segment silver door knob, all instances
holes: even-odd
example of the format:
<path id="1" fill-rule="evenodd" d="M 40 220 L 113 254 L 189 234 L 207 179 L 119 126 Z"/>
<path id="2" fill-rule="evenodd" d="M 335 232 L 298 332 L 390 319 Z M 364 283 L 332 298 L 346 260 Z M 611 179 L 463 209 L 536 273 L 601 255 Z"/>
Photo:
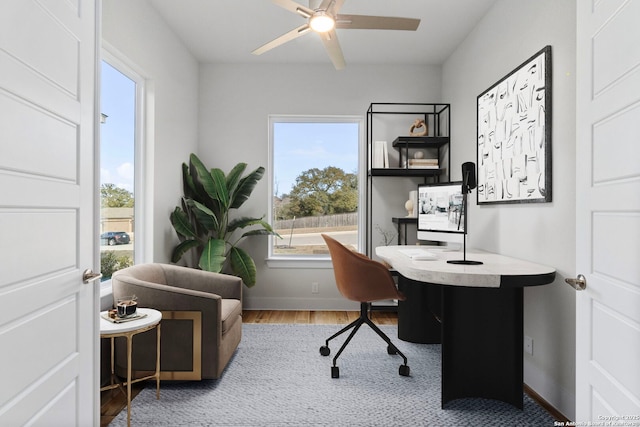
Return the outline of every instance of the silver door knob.
<path id="1" fill-rule="evenodd" d="M 86 269 L 83 273 L 83 283 L 87 284 L 95 280 L 102 278 L 102 274 L 100 273 L 95 273 L 90 269 Z"/>
<path id="2" fill-rule="evenodd" d="M 578 291 L 581 291 L 585 289 L 587 284 L 585 276 L 581 274 L 580 274 L 575 278 L 567 278 L 566 277 L 565 282 Z"/>

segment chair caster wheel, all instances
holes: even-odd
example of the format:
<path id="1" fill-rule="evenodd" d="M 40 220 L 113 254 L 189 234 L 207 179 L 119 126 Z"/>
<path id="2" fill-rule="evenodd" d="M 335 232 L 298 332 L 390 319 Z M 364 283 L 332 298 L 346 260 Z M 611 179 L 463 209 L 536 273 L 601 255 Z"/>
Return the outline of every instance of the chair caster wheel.
<path id="1" fill-rule="evenodd" d="M 408 365 L 400 365 L 399 370 L 399 375 L 404 376 L 409 376 L 410 374 L 410 369 Z"/>
<path id="2" fill-rule="evenodd" d="M 328 346 L 324 345 L 325 346 L 321 346 L 319 350 L 321 355 L 324 356 L 328 356 L 330 353 L 330 349 Z"/>
<path id="3" fill-rule="evenodd" d="M 333 366 L 331 369 L 331 377 L 334 378 L 339 378 L 339 368 L 337 366 Z"/>
<path id="4" fill-rule="evenodd" d="M 397 354 L 397 350 L 394 346 L 390 345 L 387 348 L 387 352 L 389 355 L 393 355 Z"/>

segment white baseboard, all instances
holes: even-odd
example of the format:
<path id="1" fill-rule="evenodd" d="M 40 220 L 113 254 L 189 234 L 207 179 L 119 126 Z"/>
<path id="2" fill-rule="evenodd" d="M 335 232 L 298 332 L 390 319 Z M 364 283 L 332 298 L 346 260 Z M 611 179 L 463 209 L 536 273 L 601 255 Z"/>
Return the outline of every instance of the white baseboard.
<path id="1" fill-rule="evenodd" d="M 547 402 L 557 410 L 571 420 L 575 420 L 575 393 L 572 392 L 562 387 L 551 377 L 546 373 L 525 359 L 523 367 L 524 382 Z"/>
<path id="2" fill-rule="evenodd" d="M 343 298 L 284 298 L 262 297 L 246 297 L 243 302 L 243 308 L 247 310 L 314 310 L 321 311 L 344 310 L 357 311 L 360 309 L 359 303 L 347 300 Z"/>

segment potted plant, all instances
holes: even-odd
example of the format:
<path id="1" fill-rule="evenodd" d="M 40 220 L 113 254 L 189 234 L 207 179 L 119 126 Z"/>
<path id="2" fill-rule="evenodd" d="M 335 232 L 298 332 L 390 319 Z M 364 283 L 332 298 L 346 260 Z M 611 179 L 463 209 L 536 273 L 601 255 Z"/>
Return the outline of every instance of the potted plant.
<path id="1" fill-rule="evenodd" d="M 258 235 L 278 235 L 263 218 L 256 218 L 243 216 L 231 218 L 230 211 L 240 208 L 249 197 L 264 173 L 264 167 L 259 167 L 245 176 L 246 163 L 238 163 L 227 175 L 219 168 L 208 169 L 193 152 L 190 156 L 189 166 L 184 162 L 182 166 L 184 195 L 179 206 L 170 215 L 171 222 L 181 241 L 173 250 L 171 260 L 176 263 L 191 250 L 195 251 L 195 261 L 190 262 L 207 271 L 220 272 L 224 269 L 241 278 L 248 288 L 256 284 L 256 269 L 255 262 L 246 251 L 238 247 L 238 243 L 246 237 Z M 245 227 L 256 227 L 240 233 Z"/>

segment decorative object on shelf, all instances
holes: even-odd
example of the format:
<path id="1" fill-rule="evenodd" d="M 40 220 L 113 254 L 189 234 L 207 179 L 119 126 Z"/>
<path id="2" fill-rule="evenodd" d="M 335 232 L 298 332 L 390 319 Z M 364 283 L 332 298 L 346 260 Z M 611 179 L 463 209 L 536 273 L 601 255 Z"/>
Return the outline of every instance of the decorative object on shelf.
<path id="1" fill-rule="evenodd" d="M 389 166 L 388 150 L 387 141 L 374 141 L 373 164 L 373 168 L 388 168 Z"/>
<path id="2" fill-rule="evenodd" d="M 552 202 L 551 188 L 552 180 L 551 159 L 552 77 L 551 46 L 546 46 L 506 76 L 477 97 L 477 153 L 478 175 L 477 204 Z"/>
<path id="3" fill-rule="evenodd" d="M 414 159 L 423 159 L 425 155 L 424 151 L 420 150 L 417 150 L 414 154 Z"/>
<path id="4" fill-rule="evenodd" d="M 408 199 L 405 203 L 405 209 L 407 210 L 407 214 L 406 217 L 411 217 L 413 216 L 414 208 L 414 203 L 412 199 Z"/>
<path id="5" fill-rule="evenodd" d="M 411 214 L 407 216 L 410 217 L 417 217 L 418 198 L 418 194 L 417 190 L 413 190 L 409 192 L 409 198 L 412 202 L 412 209 L 413 207 Z"/>
<path id="6" fill-rule="evenodd" d="M 402 165 L 409 168 L 414 169 L 439 169 L 439 163 L 438 159 L 408 159 L 408 164 Z"/>
<path id="7" fill-rule="evenodd" d="M 391 244 L 398 234 L 397 232 L 393 231 L 383 230 L 378 223 L 377 225 L 376 223 L 375 227 L 377 231 L 381 234 L 384 242 L 384 245 L 387 246 Z"/>
<path id="8" fill-rule="evenodd" d="M 426 136 L 428 132 L 428 127 L 424 119 L 416 119 L 412 125 L 409 132 L 410 136 Z M 419 131 L 416 131 L 420 129 L 424 129 Z"/>

